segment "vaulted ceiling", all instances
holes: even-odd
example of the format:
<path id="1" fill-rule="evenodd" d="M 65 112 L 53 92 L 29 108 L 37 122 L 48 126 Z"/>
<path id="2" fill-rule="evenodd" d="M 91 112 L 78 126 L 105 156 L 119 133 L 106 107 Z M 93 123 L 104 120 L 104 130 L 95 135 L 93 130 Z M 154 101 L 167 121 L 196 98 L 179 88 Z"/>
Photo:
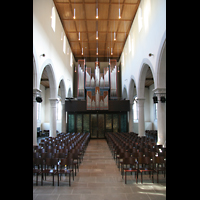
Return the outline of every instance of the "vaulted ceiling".
<path id="1" fill-rule="evenodd" d="M 60 18 L 62 24 L 70 45 L 73 53 L 76 60 L 85 58 L 86 62 L 95 62 L 97 57 L 99 62 L 107 62 L 109 58 L 119 60 L 121 54 L 127 37 L 128 35 L 137 10 L 139 6 L 140 0 L 53 0 Z M 121 19 L 119 19 L 119 8 L 120 10 Z M 98 7 L 98 20 L 96 17 L 97 11 Z M 96 39 L 97 32 L 98 30 L 98 39 Z M 73 18 L 75 9 L 75 19 Z M 114 33 L 116 37 L 116 40 L 114 40 Z M 111 55 L 111 47 L 112 49 L 113 55 Z M 97 53 L 97 47 L 98 49 L 98 56 Z M 80 34 L 80 40 L 78 39 Z"/>

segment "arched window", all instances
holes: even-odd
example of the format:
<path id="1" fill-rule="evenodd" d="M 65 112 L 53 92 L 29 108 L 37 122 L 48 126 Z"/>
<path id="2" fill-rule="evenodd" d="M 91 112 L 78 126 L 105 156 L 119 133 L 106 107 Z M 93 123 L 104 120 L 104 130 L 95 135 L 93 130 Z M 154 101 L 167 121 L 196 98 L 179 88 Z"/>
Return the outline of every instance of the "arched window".
<path id="1" fill-rule="evenodd" d="M 54 32 L 55 32 L 56 18 L 55 9 L 54 5 L 52 9 L 51 22 L 51 26 Z"/>

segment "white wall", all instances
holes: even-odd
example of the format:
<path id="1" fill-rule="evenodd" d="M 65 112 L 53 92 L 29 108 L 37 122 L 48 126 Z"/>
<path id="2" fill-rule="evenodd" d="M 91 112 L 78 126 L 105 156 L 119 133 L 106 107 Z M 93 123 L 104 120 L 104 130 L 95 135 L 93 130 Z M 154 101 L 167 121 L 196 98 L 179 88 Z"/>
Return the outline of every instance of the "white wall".
<path id="1" fill-rule="evenodd" d="M 61 33 L 63 30 L 58 14 L 56 10 L 56 27 L 54 32 L 51 26 L 51 14 L 53 5 L 54 5 L 52 0 L 34 0 L 33 3 L 33 52 L 36 63 L 36 67 L 37 79 L 36 87 L 39 88 L 40 80 L 44 68 L 47 64 L 51 64 L 55 76 L 56 86 L 57 91 L 59 84 L 62 78 L 63 79 L 66 87 L 66 93 L 69 87 L 73 88 L 73 69 L 70 65 L 70 57 L 71 49 L 67 41 L 66 49 L 66 53 L 64 55 L 63 48 L 63 40 L 61 40 Z M 45 54 L 45 57 L 40 56 L 41 54 Z"/>
<path id="2" fill-rule="evenodd" d="M 157 87 L 157 76 L 156 69 L 157 61 L 158 53 L 162 38 L 165 33 L 166 29 L 166 0 L 141 0 L 139 7 L 142 12 L 142 28 L 139 33 L 138 22 L 138 16 L 139 8 L 136 14 L 135 18 L 132 24 L 129 35 L 127 38 L 123 51 L 121 55 L 120 60 L 122 63 L 122 92 L 125 84 L 128 92 L 129 90 L 129 84 L 131 80 L 131 76 L 134 77 L 137 90 L 138 94 L 139 77 L 142 66 L 144 62 L 150 63 L 150 67 L 154 78 L 155 87 Z M 153 53 L 155 55 L 149 58 L 149 53 Z M 129 45 L 129 36 L 131 41 L 130 45 Z M 129 46 L 132 47 L 131 48 L 129 53 Z M 124 63 L 122 58 L 124 55 Z M 127 79 L 129 81 L 124 81 Z"/>

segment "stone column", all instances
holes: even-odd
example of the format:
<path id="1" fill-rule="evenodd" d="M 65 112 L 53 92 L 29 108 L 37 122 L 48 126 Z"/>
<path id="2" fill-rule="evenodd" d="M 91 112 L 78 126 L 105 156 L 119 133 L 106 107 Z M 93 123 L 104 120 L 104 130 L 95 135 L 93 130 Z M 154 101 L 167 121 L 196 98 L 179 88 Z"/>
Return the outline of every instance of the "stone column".
<path id="1" fill-rule="evenodd" d="M 132 109 L 133 105 L 133 102 L 130 102 L 130 106 L 129 117 L 129 132 L 133 132 L 133 107 Z"/>
<path id="2" fill-rule="evenodd" d="M 162 145 L 164 145 L 166 148 L 166 102 L 164 103 L 161 102 L 160 99 L 161 96 L 165 96 L 166 98 L 166 89 L 164 88 L 157 88 L 153 90 L 157 97 L 158 97 L 157 114 L 157 127 L 158 131 L 157 129 L 158 135 L 157 144 Z"/>
<path id="3" fill-rule="evenodd" d="M 56 111 L 57 101 L 56 97 L 55 99 L 53 98 L 49 98 L 50 104 L 50 131 L 49 136 L 52 137 L 56 137 Z"/>
<path id="4" fill-rule="evenodd" d="M 145 98 L 137 98 L 138 108 L 138 128 L 139 136 L 144 136 L 145 134 L 145 130 L 144 115 L 144 104 Z"/>
<path id="5" fill-rule="evenodd" d="M 33 146 L 39 145 L 37 143 L 37 104 L 36 99 L 37 95 L 42 91 L 38 89 L 33 89 Z"/>
<path id="6" fill-rule="evenodd" d="M 66 117 L 65 104 L 65 98 L 63 98 L 62 101 L 62 132 L 66 133 Z"/>

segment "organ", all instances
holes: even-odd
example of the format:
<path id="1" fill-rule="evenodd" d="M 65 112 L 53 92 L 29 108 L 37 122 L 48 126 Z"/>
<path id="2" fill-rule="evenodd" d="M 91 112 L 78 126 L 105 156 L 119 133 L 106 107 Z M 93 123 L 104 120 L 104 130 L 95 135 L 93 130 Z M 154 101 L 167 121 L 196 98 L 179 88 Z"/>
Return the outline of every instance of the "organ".
<path id="1" fill-rule="evenodd" d="M 101 70 L 100 66 L 100 62 L 96 61 L 94 64 L 94 71 L 92 74 L 91 68 L 87 67 L 85 63 L 85 60 L 78 60 L 77 89 L 77 98 L 79 99 L 86 100 L 86 109 L 89 110 L 108 110 L 108 100 L 111 99 L 116 99 L 118 98 L 117 93 L 117 61 L 113 59 L 111 59 L 110 58 L 108 67 L 106 67 Z M 100 72 L 102 71 L 103 73 Z"/>

